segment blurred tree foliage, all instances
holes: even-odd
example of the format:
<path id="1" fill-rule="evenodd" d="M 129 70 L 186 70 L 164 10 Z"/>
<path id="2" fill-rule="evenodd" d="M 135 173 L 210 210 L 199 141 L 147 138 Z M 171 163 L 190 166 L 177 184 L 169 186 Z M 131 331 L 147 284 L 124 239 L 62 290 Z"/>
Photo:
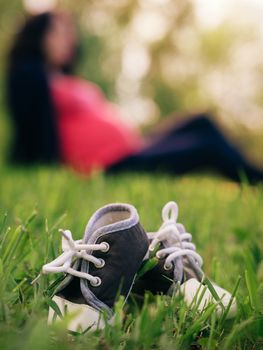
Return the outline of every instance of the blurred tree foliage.
<path id="1" fill-rule="evenodd" d="M 260 60 L 254 60 L 257 34 L 254 27 L 239 27 L 230 21 L 206 30 L 201 27 L 196 19 L 194 2 L 190 0 L 107 0 L 58 0 L 58 6 L 72 13 L 78 26 L 81 40 L 80 60 L 77 70 L 78 74 L 98 84 L 109 98 L 119 104 L 123 111 L 134 124 L 150 123 L 161 117 L 176 111 L 186 111 L 209 108 L 219 112 L 225 123 L 241 123 L 249 126 L 248 114 L 257 126 L 262 122 L 262 103 L 263 79 L 258 78 L 263 73 L 263 66 Z M 0 55 L 2 72 L 5 62 L 4 58 L 16 28 L 25 16 L 21 0 L 0 0 Z M 253 50 L 244 48 L 253 45 Z M 241 59 L 245 55 L 246 59 Z"/>
<path id="2" fill-rule="evenodd" d="M 81 36 L 82 59 L 78 71 L 85 77 L 99 84 L 103 89 L 107 96 L 122 105 L 126 111 L 130 109 L 130 116 L 135 119 L 135 123 L 147 122 L 158 117 L 166 115 L 176 110 L 181 110 L 185 108 L 184 99 L 195 99 L 197 104 L 200 100 L 198 96 L 198 88 L 194 79 L 186 79 L 183 84 L 176 83 L 176 77 L 170 82 L 171 74 L 176 63 L 175 57 L 180 54 L 180 49 L 177 43 L 177 37 L 195 21 L 191 3 L 189 0 L 167 1 L 103 0 L 99 1 L 80 2 L 76 8 L 71 1 L 60 1 L 79 17 Z M 131 69 L 127 69 L 129 62 Z M 136 111 L 139 115 L 135 116 Z M 155 29 L 155 20 L 157 25 Z"/>
<path id="3" fill-rule="evenodd" d="M 73 14 L 79 27 L 81 47 L 80 61 L 77 71 L 80 75 L 98 84 L 109 98 L 124 106 L 124 110 L 130 112 L 135 123 L 143 123 L 178 110 L 191 109 L 208 105 L 208 100 L 203 99 L 199 88 L 197 72 L 192 63 L 187 62 L 189 47 L 196 44 L 196 39 L 193 8 L 189 0 L 168 1 L 132 0 L 114 0 L 86 1 L 59 0 L 59 6 Z M 9 1 L 1 0 L 0 7 L 1 24 L 0 31 L 0 51 L 2 67 L 5 55 L 16 28 L 26 15 L 23 9 L 22 2 L 18 0 Z M 213 44 L 211 49 L 206 45 L 207 52 L 211 57 L 218 56 L 218 50 L 221 51 L 220 60 L 224 55 L 224 48 L 217 46 L 216 53 Z M 135 73 L 133 78 L 133 70 L 125 72 L 123 60 L 126 50 L 131 57 L 126 57 L 131 66 L 135 65 Z M 139 74 L 136 73 L 136 65 L 140 71 L 140 60 L 147 60 L 145 70 Z M 132 49 L 136 50 L 133 63 Z M 182 58 L 186 67 L 182 67 Z M 210 45 L 208 37 L 206 44 Z M 155 25 L 157 21 L 157 30 Z"/>

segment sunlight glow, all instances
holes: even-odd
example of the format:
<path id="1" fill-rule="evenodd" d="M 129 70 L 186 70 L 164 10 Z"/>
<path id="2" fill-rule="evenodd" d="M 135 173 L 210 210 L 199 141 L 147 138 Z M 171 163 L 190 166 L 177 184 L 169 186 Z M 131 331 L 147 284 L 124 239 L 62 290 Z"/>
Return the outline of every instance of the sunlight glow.
<path id="1" fill-rule="evenodd" d="M 166 5 L 172 0 L 141 0 L 139 1 L 142 6 L 148 5 L 152 6 L 154 5 L 159 6 Z"/>
<path id="2" fill-rule="evenodd" d="M 229 0 L 214 0 L 210 1 L 204 0 L 195 0 L 194 4 L 196 8 L 196 13 L 197 19 L 201 22 L 203 26 L 208 27 L 215 27 L 217 26 L 225 19 L 227 11 L 229 7 Z"/>
<path id="3" fill-rule="evenodd" d="M 156 11 L 152 10 L 151 11 L 140 11 L 135 17 L 133 21 L 132 26 L 137 35 L 143 40 L 150 43 L 162 39 L 168 31 L 168 22 L 166 18 Z"/>
<path id="4" fill-rule="evenodd" d="M 151 62 L 150 56 L 148 52 L 145 47 L 139 44 L 133 43 L 128 43 L 125 47 L 123 51 L 122 58 L 122 70 L 124 75 L 130 78 L 135 79 L 141 79 L 148 72 L 150 65 L 150 60 Z"/>
<path id="5" fill-rule="evenodd" d="M 206 0 L 192 0 L 193 5 L 195 6 L 195 10 L 196 16 L 199 22 L 203 27 L 210 28 L 214 28 L 221 24 L 226 20 L 232 20 L 236 22 L 253 22 L 257 24 L 262 27 L 263 25 L 262 21 L 263 9 L 263 0 L 214 0 L 210 1 Z"/>
<path id="6" fill-rule="evenodd" d="M 120 103 L 119 105 L 123 115 L 128 124 L 135 126 L 142 125 L 154 122 L 159 116 L 159 108 L 153 100 L 149 98 L 138 97 L 132 100 Z"/>
<path id="7" fill-rule="evenodd" d="M 37 14 L 52 10 L 56 7 L 57 3 L 57 0 L 23 0 L 23 3 L 25 8 L 29 13 L 33 14 Z"/>

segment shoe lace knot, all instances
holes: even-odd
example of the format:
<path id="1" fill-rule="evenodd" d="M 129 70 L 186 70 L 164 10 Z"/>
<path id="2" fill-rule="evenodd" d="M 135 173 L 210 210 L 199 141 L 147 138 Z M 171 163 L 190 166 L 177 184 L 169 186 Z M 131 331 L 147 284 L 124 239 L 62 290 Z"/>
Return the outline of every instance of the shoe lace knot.
<path id="1" fill-rule="evenodd" d="M 195 244 L 192 243 L 192 235 L 186 231 L 184 225 L 177 223 L 178 213 L 178 204 L 172 201 L 169 202 L 163 207 L 162 214 L 163 223 L 158 231 L 153 233 L 149 233 L 149 238 L 152 239 L 149 248 L 150 251 L 154 251 L 157 245 L 162 242 L 164 247 L 164 248 L 157 251 L 156 257 L 160 259 L 166 257 L 164 267 L 167 270 L 171 269 L 173 266 L 172 262 L 179 258 L 184 257 L 192 257 L 197 265 L 201 268 L 203 261 L 200 255 L 196 251 Z"/>

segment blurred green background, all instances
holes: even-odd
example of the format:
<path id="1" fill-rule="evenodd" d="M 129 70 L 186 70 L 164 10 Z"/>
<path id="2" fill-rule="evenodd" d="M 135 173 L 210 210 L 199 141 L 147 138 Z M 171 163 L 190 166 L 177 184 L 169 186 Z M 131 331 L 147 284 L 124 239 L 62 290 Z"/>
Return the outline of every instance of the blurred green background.
<path id="1" fill-rule="evenodd" d="M 0 55 L 1 107 L 0 136 L 1 156 L 5 153 L 10 132 L 7 113 L 4 100 L 6 55 L 16 29 L 28 13 L 40 10 L 47 6 L 56 6 L 71 13 L 74 17 L 79 30 L 81 41 L 81 54 L 77 72 L 81 76 L 99 84 L 108 98 L 119 105 L 125 118 L 132 125 L 143 128 L 157 122 L 157 120 L 175 112 L 187 113 L 198 110 L 208 110 L 213 112 L 214 118 L 255 163 L 263 167 L 262 151 L 263 147 L 263 60 L 261 56 L 263 49 L 263 27 L 261 20 L 263 13 L 263 4 L 258 0 L 195 0 L 92 0 L 24 0 L 0 0 Z"/>

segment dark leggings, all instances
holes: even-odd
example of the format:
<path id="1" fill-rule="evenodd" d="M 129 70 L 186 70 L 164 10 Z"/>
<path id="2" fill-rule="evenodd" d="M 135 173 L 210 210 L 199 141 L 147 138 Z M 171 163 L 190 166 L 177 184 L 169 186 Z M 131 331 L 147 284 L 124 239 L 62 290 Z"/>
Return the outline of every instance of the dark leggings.
<path id="1" fill-rule="evenodd" d="M 235 181 L 240 181 L 243 173 L 249 181 L 254 182 L 263 180 L 263 173 L 251 165 L 243 156 L 236 147 L 231 144 L 220 131 L 214 123 L 205 115 L 201 115 L 190 120 L 179 126 L 175 127 L 138 153 L 128 157 L 111 166 L 108 170 L 109 173 L 124 171 L 149 172 L 159 171 L 174 174 L 183 174 L 204 169 L 212 169 Z"/>

